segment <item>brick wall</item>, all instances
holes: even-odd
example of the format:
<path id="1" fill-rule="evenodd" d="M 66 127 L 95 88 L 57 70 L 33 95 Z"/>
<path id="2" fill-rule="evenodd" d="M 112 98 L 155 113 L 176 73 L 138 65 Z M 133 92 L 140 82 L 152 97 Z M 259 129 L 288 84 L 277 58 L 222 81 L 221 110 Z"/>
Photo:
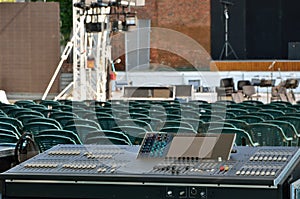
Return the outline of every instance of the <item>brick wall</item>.
<path id="1" fill-rule="evenodd" d="M 146 0 L 146 5 L 143 7 L 135 8 L 139 19 L 151 19 L 151 27 L 155 27 L 164 28 L 180 32 L 189 39 L 194 40 L 204 48 L 201 50 L 204 50 L 210 54 L 210 30 L 211 26 L 210 15 L 210 0 Z M 158 45 L 152 42 L 159 42 L 159 46 L 162 46 L 161 42 L 168 42 L 170 46 L 170 40 L 158 39 L 151 41 L 151 63 L 160 65 L 161 64 L 174 67 L 185 66 L 198 65 L 198 67 L 207 67 L 207 61 L 209 58 L 205 52 L 200 52 L 201 56 L 203 60 L 199 61 L 199 60 L 195 63 L 191 63 L 190 59 L 186 60 L 186 56 L 191 56 L 191 51 L 184 41 L 181 43 L 177 41 L 173 41 L 176 48 L 181 49 L 180 54 L 172 52 L 169 52 L 163 49 L 156 49 L 152 47 Z M 202 62 L 202 64 L 197 64 L 197 63 Z M 193 53 L 195 53 L 193 49 Z"/>

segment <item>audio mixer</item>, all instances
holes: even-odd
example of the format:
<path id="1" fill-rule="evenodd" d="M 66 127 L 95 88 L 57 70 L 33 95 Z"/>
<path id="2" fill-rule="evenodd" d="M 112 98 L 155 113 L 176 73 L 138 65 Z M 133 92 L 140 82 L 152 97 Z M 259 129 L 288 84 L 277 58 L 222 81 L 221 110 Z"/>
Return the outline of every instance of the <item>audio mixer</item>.
<path id="1" fill-rule="evenodd" d="M 165 133 L 148 133 L 140 146 L 102 145 L 58 145 L 47 151 L 36 156 L 1 174 L 1 179 L 3 184 L 2 197 L 7 199 L 32 198 L 55 198 L 114 199 L 227 199 L 253 199 L 285 199 L 290 197 L 290 185 L 300 177 L 300 150 L 295 147 L 232 147 L 231 137 L 217 138 L 211 135 L 207 137 L 192 135 L 177 135 Z M 221 146 L 225 140 L 229 140 L 229 147 Z"/>

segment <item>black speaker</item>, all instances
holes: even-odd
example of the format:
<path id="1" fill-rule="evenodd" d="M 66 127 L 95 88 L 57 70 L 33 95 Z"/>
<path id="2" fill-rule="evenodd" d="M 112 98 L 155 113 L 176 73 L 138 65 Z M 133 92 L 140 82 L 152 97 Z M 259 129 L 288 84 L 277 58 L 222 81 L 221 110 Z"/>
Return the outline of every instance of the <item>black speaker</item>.
<path id="1" fill-rule="evenodd" d="M 288 45 L 288 59 L 293 60 L 300 60 L 300 42 L 289 42 Z"/>

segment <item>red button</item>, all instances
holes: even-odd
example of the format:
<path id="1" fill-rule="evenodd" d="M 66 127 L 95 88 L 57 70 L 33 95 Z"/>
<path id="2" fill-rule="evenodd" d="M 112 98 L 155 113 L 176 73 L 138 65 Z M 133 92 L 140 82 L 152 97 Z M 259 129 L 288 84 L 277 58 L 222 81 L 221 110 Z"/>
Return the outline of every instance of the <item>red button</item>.
<path id="1" fill-rule="evenodd" d="M 225 169 L 224 165 L 223 167 L 222 165 L 220 168 L 220 171 L 224 171 Z"/>

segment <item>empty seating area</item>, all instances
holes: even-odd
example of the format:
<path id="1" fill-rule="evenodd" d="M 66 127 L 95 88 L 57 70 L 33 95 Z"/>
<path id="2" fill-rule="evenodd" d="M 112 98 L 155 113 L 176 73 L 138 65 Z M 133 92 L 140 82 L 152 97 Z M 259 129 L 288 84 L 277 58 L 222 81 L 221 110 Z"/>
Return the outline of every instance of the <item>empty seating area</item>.
<path id="1" fill-rule="evenodd" d="M 41 152 L 48 149 L 57 144 L 107 144 L 140 145 L 146 132 L 190 133 L 194 134 L 221 133 L 236 133 L 236 145 L 259 146 L 300 146 L 300 108 L 299 104 L 292 104 L 287 102 L 279 101 L 264 104 L 254 100 L 250 100 L 239 103 L 227 100 L 222 100 L 211 103 L 204 101 L 193 101 L 181 103 L 177 101 L 111 101 L 107 102 L 89 101 L 84 102 L 67 100 L 55 101 L 48 100 L 40 101 L 21 100 L 11 104 L 0 104 L 0 131 L 1 137 L 0 141 L 2 145 L 13 144 L 17 142 L 21 135 L 25 132 L 30 132 L 33 136 Z"/>

